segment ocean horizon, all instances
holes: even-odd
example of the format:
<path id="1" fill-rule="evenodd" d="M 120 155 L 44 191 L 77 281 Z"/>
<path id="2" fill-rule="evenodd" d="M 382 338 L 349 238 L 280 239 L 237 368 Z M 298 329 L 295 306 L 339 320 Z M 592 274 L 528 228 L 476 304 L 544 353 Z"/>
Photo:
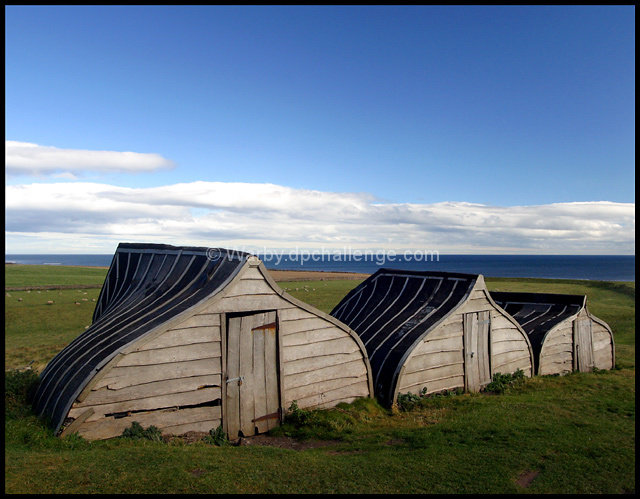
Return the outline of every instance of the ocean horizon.
<path id="1" fill-rule="evenodd" d="M 635 255 L 466 255 L 444 254 L 406 255 L 402 252 L 394 253 L 370 253 L 338 254 L 318 253 L 310 252 L 304 253 L 258 254 L 267 268 L 278 270 L 298 270 L 351 272 L 371 274 L 382 268 L 425 271 L 437 271 L 482 274 L 486 277 L 517 277 L 617 281 L 635 282 Z M 103 267 L 109 267 L 114 254 L 43 254 L 35 255 L 5 254 L 5 262 L 17 264 Z"/>

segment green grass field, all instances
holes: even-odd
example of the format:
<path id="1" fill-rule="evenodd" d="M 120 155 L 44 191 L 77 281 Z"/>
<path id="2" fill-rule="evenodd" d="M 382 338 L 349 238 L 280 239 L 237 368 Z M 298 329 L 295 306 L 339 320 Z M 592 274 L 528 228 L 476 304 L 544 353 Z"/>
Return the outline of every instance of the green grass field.
<path id="1" fill-rule="evenodd" d="M 486 279 L 491 290 L 588 294 L 588 308 L 612 327 L 616 344 L 616 369 L 591 373 L 576 373 L 561 377 L 533 377 L 501 394 L 466 394 L 425 398 L 412 410 L 390 412 L 367 400 L 308 415 L 306 426 L 289 422 L 273 431 L 274 435 L 327 440 L 324 445 L 302 450 L 257 445 L 218 446 L 203 442 L 189 443 L 176 439 L 165 442 L 120 438 L 89 443 L 80 438 L 57 439 L 41 422 L 10 398 L 6 375 L 5 442 L 5 493 L 526 493 L 635 493 L 635 283 L 614 283 L 533 279 Z M 39 371 L 62 348 L 89 325 L 99 288 L 5 291 L 5 372 L 28 364 Z M 106 269 L 21 266 L 5 266 L 6 286 L 17 287 L 101 284 Z M 290 294 L 328 313 L 358 281 L 279 282 Z"/>

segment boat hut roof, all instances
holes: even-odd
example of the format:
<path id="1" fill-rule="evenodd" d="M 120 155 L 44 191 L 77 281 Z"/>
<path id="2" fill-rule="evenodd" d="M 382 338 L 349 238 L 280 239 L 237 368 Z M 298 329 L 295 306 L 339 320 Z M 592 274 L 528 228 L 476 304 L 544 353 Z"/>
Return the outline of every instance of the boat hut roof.
<path id="1" fill-rule="evenodd" d="M 214 248 L 192 247 L 175 247 L 170 245 L 121 243 L 117 248 L 96 305 L 91 326 L 68 345 L 48 364 L 41 374 L 39 387 L 34 397 L 33 407 L 38 415 L 46 416 L 57 433 L 74 401 L 97 371 L 129 345 L 193 306 L 202 300 L 220 292 L 240 270 L 251 254 Z"/>
<path id="2" fill-rule="evenodd" d="M 586 304 L 586 295 L 580 295 L 533 293 L 500 292 L 496 291 L 490 293 L 492 299 L 518 322 L 527 334 L 531 343 L 535 356 L 539 357 L 546 334 L 553 328 L 565 320 L 578 314 Z"/>
<path id="3" fill-rule="evenodd" d="M 406 358 L 420 340 L 441 321 L 466 300 L 480 275 L 429 271 L 411 271 L 387 269 L 381 269 L 347 294 L 343 300 L 332 310 L 331 315 L 344 323 L 357 332 L 366 348 L 372 369 L 375 390 L 385 398 L 392 399 L 395 381 Z"/>

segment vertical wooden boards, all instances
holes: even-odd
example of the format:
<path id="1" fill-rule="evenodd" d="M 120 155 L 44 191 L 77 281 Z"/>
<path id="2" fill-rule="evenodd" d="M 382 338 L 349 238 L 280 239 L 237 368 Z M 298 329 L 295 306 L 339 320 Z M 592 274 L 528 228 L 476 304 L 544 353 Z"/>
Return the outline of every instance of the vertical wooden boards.
<path id="1" fill-rule="evenodd" d="M 489 382 L 491 378 L 489 364 L 489 349 L 490 311 L 475 312 L 465 313 L 463 317 L 463 329 L 465 357 L 465 390 L 472 392 L 477 392 L 483 386 Z"/>
<path id="2" fill-rule="evenodd" d="M 473 312 L 464 314 L 463 319 L 464 356 L 465 366 L 465 391 L 476 392 L 480 390 L 478 371 L 478 358 L 477 354 L 478 346 L 477 342 L 478 326 L 477 314 Z"/>
<path id="3" fill-rule="evenodd" d="M 590 318 L 583 318 L 579 317 L 574 322 L 574 369 L 581 372 L 589 372 L 593 370 L 594 363 L 592 331 L 592 323 Z"/>
<path id="4" fill-rule="evenodd" d="M 276 311 L 245 314 L 229 318 L 227 330 L 227 370 L 226 425 L 229 438 L 234 439 L 240 436 L 247 436 L 266 431 L 278 423 L 279 394 L 278 381 Z"/>
<path id="5" fill-rule="evenodd" d="M 230 438 L 236 438 L 240 429 L 240 386 L 238 383 L 240 376 L 240 344 L 241 322 L 242 317 L 228 319 L 227 332 L 227 339 L 226 344 L 227 348 L 226 363 L 227 367 L 226 384 L 226 399 L 224 400 L 226 428 Z"/>
<path id="6" fill-rule="evenodd" d="M 243 318 L 269 310 L 277 312 L 277 329 L 261 329 L 264 339 L 264 379 L 265 389 L 274 390 L 278 396 L 266 396 L 268 419 L 256 415 L 258 432 L 265 426 L 269 429 L 279 424 L 278 414 L 295 400 L 300 408 L 331 407 L 338 403 L 372 395 L 369 363 L 359 338 L 335 319 L 291 297 L 264 276 L 266 270 L 261 267 L 248 267 L 237 281 L 228 286 L 223 297 L 203 308 L 201 314 L 221 313 L 228 318 L 221 328 L 230 327 L 232 319 Z M 360 362 L 360 368 L 343 369 L 344 363 Z M 254 333 L 255 349 L 262 349 L 262 339 L 256 338 Z M 263 402 L 260 396 L 253 401 L 260 406 Z M 228 418 L 222 419 L 226 430 Z M 254 356 L 254 363 L 263 361 Z M 223 348 L 225 356 L 229 348 Z M 225 385 L 225 389 L 231 389 L 231 385 Z M 236 429 L 232 428 L 231 436 Z"/>
<path id="7" fill-rule="evenodd" d="M 277 414 L 280 408 L 279 386 L 280 386 L 278 375 L 280 371 L 278 364 L 278 350 L 277 331 L 276 326 L 264 329 L 264 346 L 265 358 L 264 362 L 265 382 L 265 391 L 267 392 L 266 403 L 266 413 L 269 417 L 266 418 L 266 428 L 262 431 L 267 431 L 273 428 L 279 424 L 279 417 L 273 417 L 272 414 Z M 274 325 L 275 323 L 275 315 L 274 317 Z"/>
<path id="8" fill-rule="evenodd" d="M 263 433 L 267 429 L 265 420 L 253 421 L 257 418 L 267 414 L 267 392 L 265 366 L 265 327 L 261 328 L 252 328 L 251 333 L 253 344 L 253 380 L 254 408 L 250 423 L 255 422 L 254 426 L 258 429 L 258 433 Z"/>
<path id="9" fill-rule="evenodd" d="M 488 309 L 477 313 L 478 329 L 478 338 L 477 342 L 478 346 L 478 369 L 479 375 L 478 377 L 480 386 L 483 386 L 487 384 L 491 381 L 491 371 L 490 367 L 491 349 L 490 333 L 491 327 L 491 313 Z"/>

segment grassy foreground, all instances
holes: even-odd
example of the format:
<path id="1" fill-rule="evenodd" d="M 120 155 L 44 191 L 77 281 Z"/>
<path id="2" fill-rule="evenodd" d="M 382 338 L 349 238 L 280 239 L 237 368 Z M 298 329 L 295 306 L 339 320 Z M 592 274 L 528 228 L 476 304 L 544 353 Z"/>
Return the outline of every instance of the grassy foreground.
<path id="1" fill-rule="evenodd" d="M 616 370 L 591 373 L 576 373 L 561 377 L 533 377 L 498 394 L 483 393 L 423 398 L 412 410 L 391 413 L 370 400 L 363 400 L 331 410 L 305 414 L 304 424 L 288 423 L 272 432 L 280 437 L 322 439 L 325 445 L 301 450 L 258 445 L 218 446 L 203 442 L 188 444 L 178 438 L 165 443 L 122 438 L 90 443 L 78 437 L 58 439 L 23 407 L 5 407 L 5 493 L 523 493 L 635 493 L 635 284 L 533 279 L 487 279 L 489 289 L 587 294 L 589 310 L 612 326 L 616 343 Z M 30 364 L 38 370 L 89 324 L 99 289 L 42 289 L 5 292 L 5 371 Z M 290 294 L 328 313 L 358 281 L 280 282 Z M 11 266 L 11 281 L 6 267 L 7 287 L 72 285 L 64 267 L 31 269 L 21 282 L 20 266 Z M 78 284 L 103 280 L 92 269 L 72 269 Z"/>

